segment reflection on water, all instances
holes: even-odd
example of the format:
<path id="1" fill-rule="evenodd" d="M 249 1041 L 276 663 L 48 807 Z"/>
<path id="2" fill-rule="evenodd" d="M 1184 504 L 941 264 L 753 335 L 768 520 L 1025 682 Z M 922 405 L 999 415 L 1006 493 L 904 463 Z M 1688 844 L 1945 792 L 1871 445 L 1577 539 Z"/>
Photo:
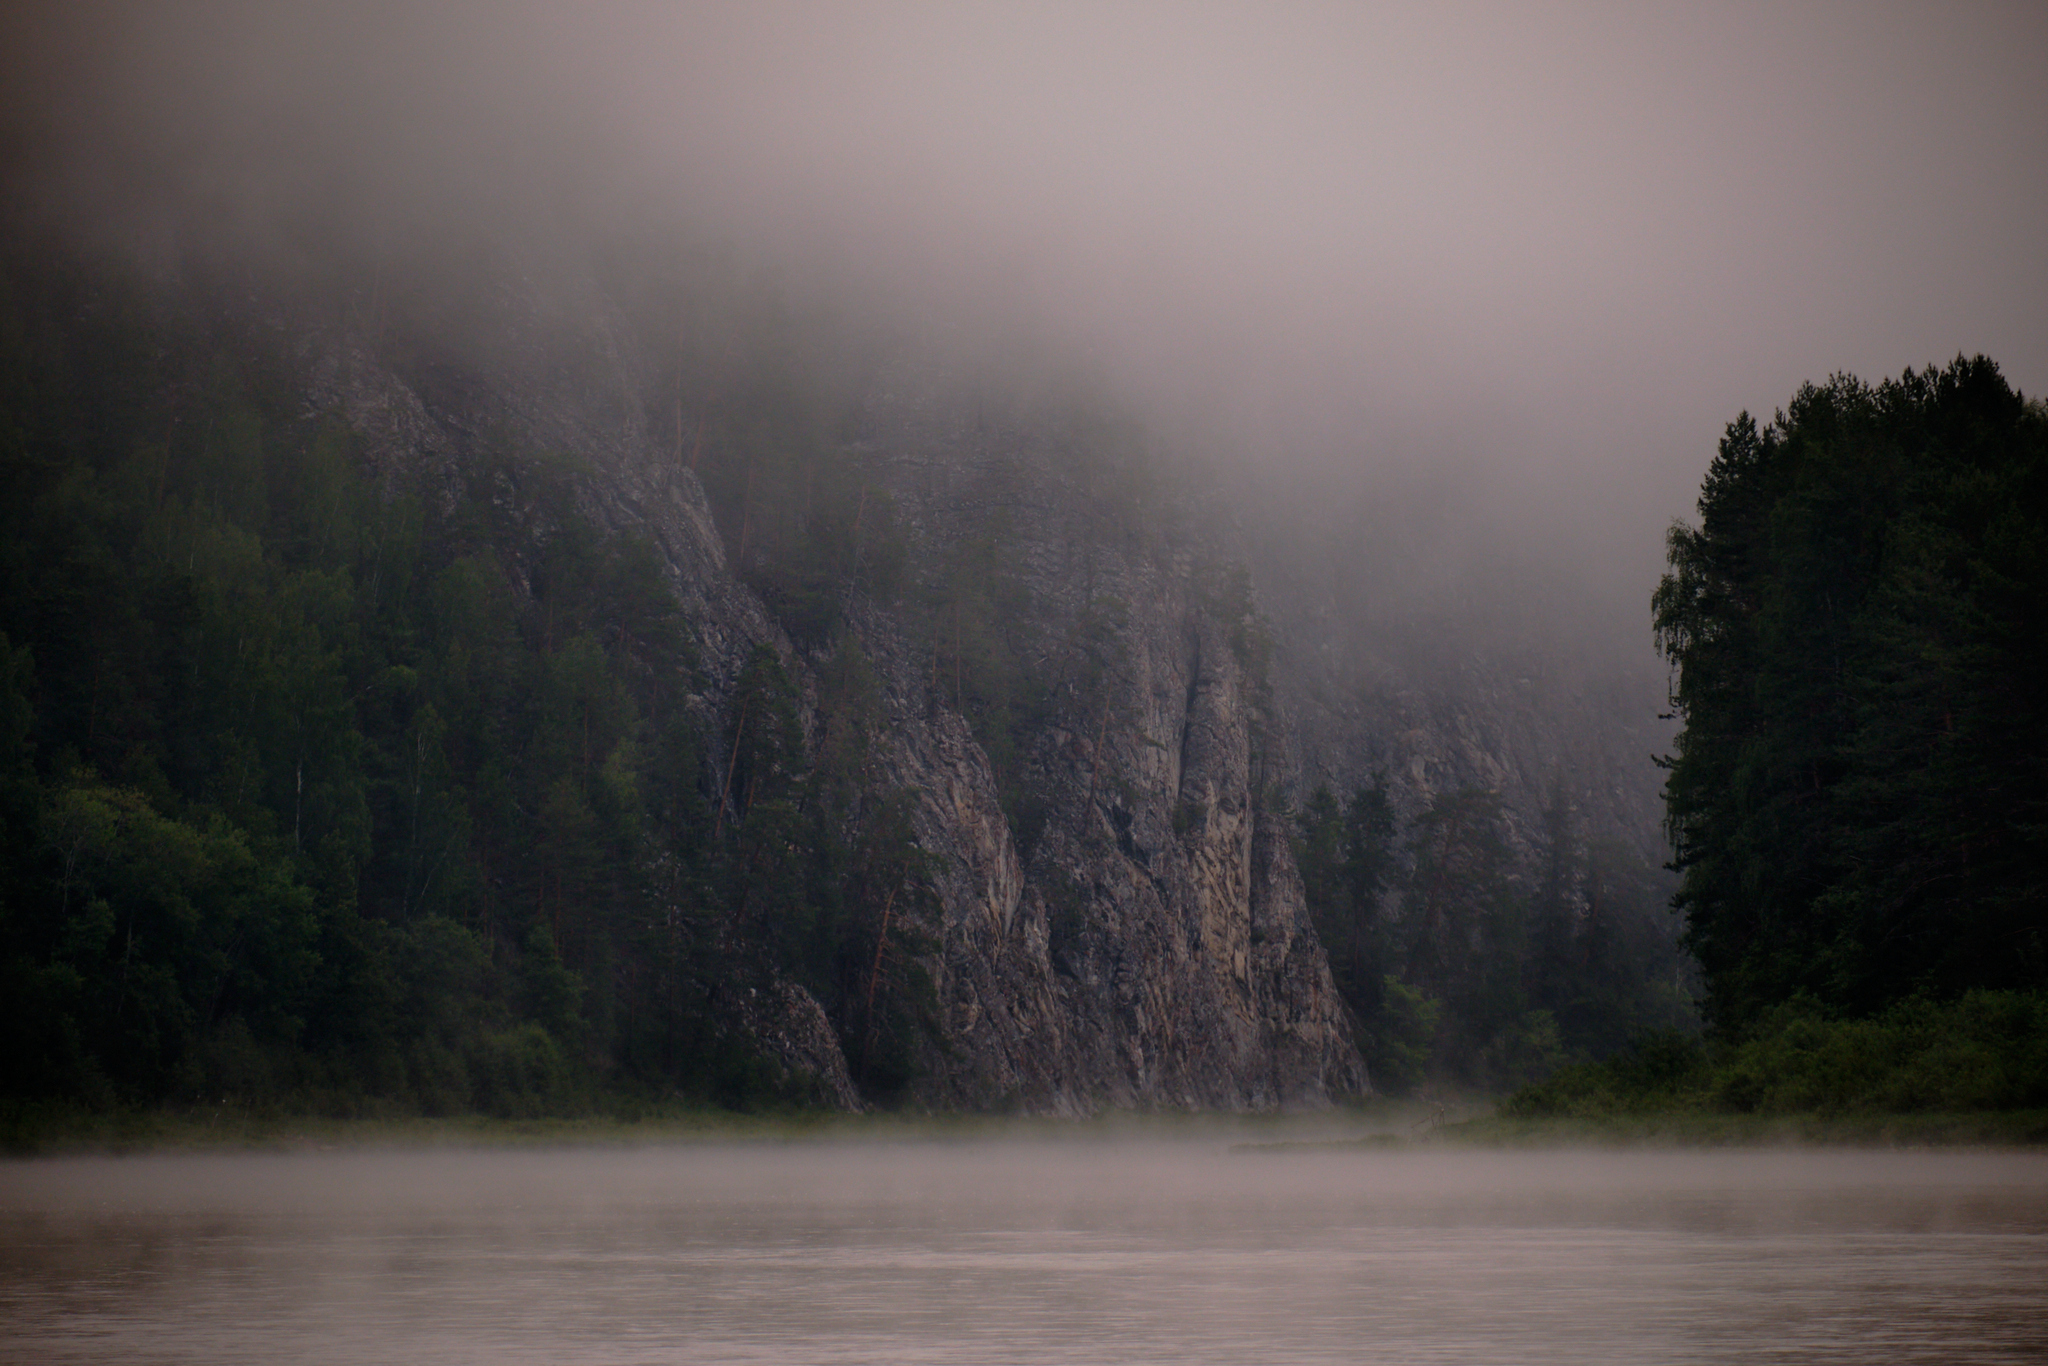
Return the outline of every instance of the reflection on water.
<path id="1" fill-rule="evenodd" d="M 0 1358 L 8 1361 L 825 1362 L 1976 1362 L 2048 1360 L 2048 1154 L 1840 1152 L 1232 1152 L 1223 1141 L 692 1145 L 663 1148 L 83 1159 L 0 1164 Z"/>

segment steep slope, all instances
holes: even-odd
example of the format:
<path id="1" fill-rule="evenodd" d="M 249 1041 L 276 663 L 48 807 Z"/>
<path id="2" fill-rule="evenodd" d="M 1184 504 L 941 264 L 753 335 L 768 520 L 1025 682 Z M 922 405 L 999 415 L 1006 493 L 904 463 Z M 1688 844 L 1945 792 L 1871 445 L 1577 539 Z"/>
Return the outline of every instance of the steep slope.
<path id="1" fill-rule="evenodd" d="M 513 281 L 494 310 L 489 349 L 392 362 L 357 330 L 301 338 L 309 406 L 342 412 L 380 465 L 459 464 L 486 435 L 576 457 L 587 513 L 612 530 L 645 529 L 659 546 L 700 650 L 698 708 L 707 737 L 731 733 L 735 686 L 754 649 L 768 647 L 800 683 L 813 733 L 817 668 L 855 640 L 882 679 L 886 721 L 871 780 L 914 795 L 914 829 L 932 870 L 922 938 L 936 1006 L 913 1095 L 925 1105 L 1080 1113 L 1106 1105 L 1247 1108 L 1320 1103 L 1368 1089 L 1366 1075 L 1305 911 L 1284 828 L 1259 791 L 1270 700 L 1244 646 L 1246 601 L 1231 615 L 1205 584 L 1193 547 L 1165 545 L 1137 506 L 1108 531 L 1082 483 L 1063 474 L 1058 419 L 1012 426 L 995 438 L 937 400 L 869 395 L 870 437 L 849 452 L 893 495 L 911 529 L 911 579 L 939 585 L 963 544 L 987 539 L 1000 504 L 999 556 L 1014 617 L 1002 624 L 1040 696 L 1001 738 L 1026 799 L 1005 809 L 995 765 L 964 710 L 961 654 L 921 596 L 877 602 L 852 581 L 843 586 L 846 636 L 800 649 L 735 572 L 698 475 L 652 432 L 642 396 L 661 387 L 624 314 L 593 287 L 553 315 Z M 843 1104 L 852 1097 L 846 1062 L 810 995 L 786 984 L 781 1007 L 750 1010 L 749 1028 L 788 1065 L 815 1073 Z"/>
<path id="2" fill-rule="evenodd" d="M 940 1103 L 1076 1110 L 1097 1103 L 1245 1108 L 1316 1102 L 1365 1090 L 1366 1078 L 1302 900 L 1283 821 L 1264 792 L 1271 699 L 1246 635 L 1248 602 L 1219 596 L 1194 544 L 1172 542 L 1170 511 L 1119 501 L 1056 421 L 988 424 L 961 411 L 953 421 L 900 422 L 870 451 L 934 561 L 963 540 L 990 534 L 989 508 L 1005 508 L 998 549 L 1013 586 L 1013 614 L 1003 625 L 1023 670 L 1041 686 L 1034 717 L 1014 746 L 1007 820 L 989 761 L 948 694 L 945 665 L 864 622 L 863 637 L 892 678 L 891 772 L 925 794 L 920 831 L 947 864 L 943 1002 L 949 1051 L 933 1055 L 925 1095 Z"/>
<path id="3" fill-rule="evenodd" d="M 277 877 L 279 906 L 311 905 L 263 1016 L 223 1002 L 238 943 L 180 979 L 188 1022 L 145 1086 L 168 1096 L 254 1038 L 273 1077 L 319 1075 L 416 1105 L 538 1107 L 606 1085 L 746 1102 L 795 1088 L 827 1101 L 1081 1113 L 1105 1106 L 1258 1108 L 1322 1104 L 1369 1089 L 1356 1029 L 1391 1047 L 1367 995 L 1383 974 L 1506 1012 L 1503 1038 L 1541 1035 L 1519 936 L 1562 772 L 1587 823 L 1629 832 L 1642 824 L 1610 749 L 1620 731 L 1488 669 L 1454 678 L 1373 666 L 1372 639 L 1345 637 L 1277 566 L 1269 620 L 1211 493 L 1074 385 L 972 384 L 909 350 L 821 332 L 756 297 L 640 266 L 523 268 L 501 257 L 434 272 L 336 269 L 297 284 L 160 275 L 126 283 L 74 262 L 58 287 L 24 284 L 19 409 L 35 453 L 17 483 L 81 537 L 147 636 L 201 651 L 172 681 L 144 650 L 118 660 L 131 705 L 111 731 L 96 711 L 106 642 L 66 646 L 74 592 L 35 565 L 10 568 L 8 630 L 39 653 L 40 691 L 17 661 L 7 686 L 43 718 L 34 803 L 117 807 L 242 839 Z M 1360 955 L 1371 916 L 1403 918 L 1399 869 L 1380 908 L 1331 919 L 1326 867 L 1296 868 L 1308 791 L 1384 773 L 1408 856 L 1441 798 L 1495 791 L 1510 849 L 1462 896 L 1501 924 L 1420 958 Z M 39 963 L 72 932 L 67 865 L 47 837 L 15 851 L 55 916 L 18 962 Z M 1551 910 L 1589 923 L 1598 892 L 1585 859 Z M 89 970 L 120 986 L 120 954 L 99 934 Z M 1318 931 L 1344 939 L 1347 977 L 1334 977 Z"/>

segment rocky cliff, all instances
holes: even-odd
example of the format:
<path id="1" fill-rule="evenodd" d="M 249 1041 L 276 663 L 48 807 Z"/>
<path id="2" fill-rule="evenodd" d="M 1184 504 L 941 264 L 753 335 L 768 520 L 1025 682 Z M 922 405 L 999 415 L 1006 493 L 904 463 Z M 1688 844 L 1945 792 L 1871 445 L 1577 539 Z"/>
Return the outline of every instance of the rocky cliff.
<path id="1" fill-rule="evenodd" d="M 677 439 L 656 433 L 647 396 L 663 387 L 625 312 L 588 287 L 569 308 L 549 306 L 541 288 L 510 278 L 489 302 L 488 346 L 394 348 L 360 322 L 299 331 L 296 349 L 308 409 L 342 414 L 378 468 L 455 472 L 487 443 L 511 441 L 573 460 L 586 513 L 614 531 L 646 531 L 660 549 L 698 647 L 696 710 L 707 738 L 727 734 L 735 684 L 757 646 L 774 651 L 811 702 L 821 661 L 856 640 L 879 677 L 886 722 L 869 780 L 913 796 L 913 827 L 932 870 L 921 935 L 937 1005 L 912 1097 L 925 1105 L 1075 1114 L 1113 1105 L 1250 1109 L 1321 1104 L 1369 1090 L 1368 1076 L 1309 919 L 1268 771 L 1279 724 L 1244 594 L 1220 593 L 1200 546 L 1158 534 L 1159 518 L 1092 479 L 1057 417 L 1019 420 L 993 432 L 971 407 L 885 387 L 867 395 L 864 433 L 847 451 L 895 501 L 907 530 L 910 583 L 936 582 L 969 541 L 994 555 L 1008 591 L 1007 647 L 1038 690 L 1030 717 L 1007 718 L 1000 738 L 962 697 L 960 653 L 915 595 L 874 598 L 853 581 L 844 588 L 845 636 L 799 648 L 735 569 L 704 489 Z M 843 1106 L 857 1102 L 831 1023 L 803 989 L 787 983 L 736 1010 L 732 1025 Z M 1010 770 L 1000 779 L 987 744 L 999 738 Z"/>
<path id="2" fill-rule="evenodd" d="M 1244 1108 L 1317 1103 L 1367 1090 L 1367 1078 L 1308 917 L 1280 814 L 1265 789 L 1275 717 L 1241 602 L 1218 598 L 1194 548 L 1103 527 L 1103 504 L 1061 463 L 1057 428 L 970 426 L 963 415 L 954 428 L 903 422 L 873 451 L 930 550 L 985 528 L 986 507 L 1010 507 L 1000 551 L 1024 588 L 1014 630 L 1053 679 L 1042 725 L 1024 737 L 1016 763 L 1030 823 L 1028 852 L 1002 808 L 988 757 L 946 695 L 946 680 L 877 617 L 863 619 L 861 634 L 890 677 L 892 779 L 921 793 L 920 836 L 942 859 L 944 1049 L 933 1052 L 924 1093 L 933 1103 L 1077 1111 L 1101 1104 Z M 927 476 L 935 456 L 945 476 L 936 487 Z"/>

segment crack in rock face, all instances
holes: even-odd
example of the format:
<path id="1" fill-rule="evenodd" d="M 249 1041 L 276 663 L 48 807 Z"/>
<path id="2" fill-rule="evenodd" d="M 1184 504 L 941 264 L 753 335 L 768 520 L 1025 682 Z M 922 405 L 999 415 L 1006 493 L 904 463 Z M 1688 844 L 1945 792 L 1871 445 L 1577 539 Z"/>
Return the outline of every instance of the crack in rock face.
<path id="1" fill-rule="evenodd" d="M 1277 734 L 1270 702 L 1197 582 L 1198 552 L 1101 535 L 1096 509 L 1066 481 L 1039 431 L 963 434 L 941 401 L 882 397 L 864 453 L 883 472 L 910 531 L 914 573 L 999 508 L 1006 524 L 1005 554 L 1059 687 L 1051 720 L 1019 736 L 1014 760 L 1038 803 L 1028 836 L 1005 806 L 996 763 L 903 612 L 848 588 L 843 619 L 881 677 L 885 720 L 872 772 L 884 786 L 913 794 L 912 829 L 933 870 L 922 941 L 938 1007 L 908 1098 L 918 1105 L 1080 1115 L 1107 1107 L 1256 1109 L 1321 1105 L 1370 1090 L 1365 1068 L 1309 919 L 1281 817 L 1261 806 L 1261 735 Z M 579 510 L 608 531 L 644 534 L 657 549 L 698 649 L 690 708 L 707 735 L 726 733 L 746 660 L 764 646 L 782 661 L 800 693 L 806 742 L 816 741 L 817 653 L 797 645 L 736 571 L 698 476 L 627 397 L 660 387 L 627 322 L 594 288 L 587 308 L 523 308 L 516 278 L 501 292 L 506 321 L 489 348 L 409 366 L 379 354 L 377 338 L 360 330 L 311 329 L 297 351 L 305 407 L 346 421 L 374 470 L 435 473 L 452 488 L 464 460 L 505 434 L 576 460 Z M 826 1103 L 856 1109 L 861 1102 L 832 1022 L 811 993 L 787 982 L 749 997 L 726 1023 Z M 1099 676 L 1083 688 L 1058 652 L 1102 601 L 1122 604 L 1112 624 L 1094 623 Z M 1003 439 L 1020 454 L 991 464 L 977 455 Z"/>

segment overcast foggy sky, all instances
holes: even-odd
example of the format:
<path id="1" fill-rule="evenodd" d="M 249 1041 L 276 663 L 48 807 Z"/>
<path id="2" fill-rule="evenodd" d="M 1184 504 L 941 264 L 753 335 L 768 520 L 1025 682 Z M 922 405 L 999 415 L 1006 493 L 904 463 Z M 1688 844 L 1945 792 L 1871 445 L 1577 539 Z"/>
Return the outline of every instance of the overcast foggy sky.
<path id="1" fill-rule="evenodd" d="M 913 5 L 148 7 L 9 21 L 10 116 L 87 202 L 186 181 L 246 208 L 332 182 L 414 233 L 503 218 L 598 219 L 661 207 L 806 281 L 828 280 L 942 335 L 1031 334 L 1081 354 L 1173 440 L 1217 444 L 1287 484 L 1311 470 L 1451 470 L 1479 525 L 1519 524 L 1585 558 L 1640 614 L 1670 518 L 1688 513 L 1716 437 L 1740 408 L 1768 415 L 1802 382 L 1847 369 L 1871 380 L 1981 350 L 2030 396 L 2048 391 L 2047 5 L 1226 5 L 1150 4 Z"/>

